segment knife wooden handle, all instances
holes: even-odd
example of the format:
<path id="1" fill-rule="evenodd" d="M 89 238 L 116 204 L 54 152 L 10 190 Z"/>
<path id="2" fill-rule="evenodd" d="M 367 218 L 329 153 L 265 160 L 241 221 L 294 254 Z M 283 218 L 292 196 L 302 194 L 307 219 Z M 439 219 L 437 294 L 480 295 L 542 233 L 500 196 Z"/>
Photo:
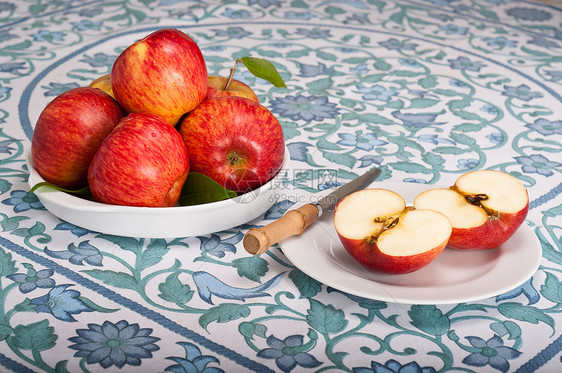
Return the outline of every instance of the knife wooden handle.
<path id="1" fill-rule="evenodd" d="M 317 220 L 319 212 L 318 208 L 312 204 L 305 204 L 297 209 L 288 211 L 279 219 L 261 228 L 253 228 L 248 231 L 243 240 L 243 244 L 246 251 L 254 255 L 261 254 L 267 251 L 269 247 L 282 240 L 290 236 L 299 235 L 311 224 Z"/>

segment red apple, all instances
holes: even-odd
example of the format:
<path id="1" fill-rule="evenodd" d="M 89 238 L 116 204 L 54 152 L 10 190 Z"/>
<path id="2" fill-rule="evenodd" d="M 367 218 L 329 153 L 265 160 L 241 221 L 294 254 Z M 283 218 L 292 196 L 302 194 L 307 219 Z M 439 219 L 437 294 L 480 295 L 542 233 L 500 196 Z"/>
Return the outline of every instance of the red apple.
<path id="1" fill-rule="evenodd" d="M 365 267 L 382 272 L 396 274 L 408 273 L 421 269 L 436 259 L 446 246 L 452 230 L 451 223 L 443 214 L 430 210 L 420 210 L 407 207 L 403 198 L 398 194 L 392 191 L 384 189 L 366 189 L 351 194 L 342 199 L 336 206 L 334 216 L 334 224 L 338 235 L 344 247 L 352 257 Z"/>
<path id="2" fill-rule="evenodd" d="M 87 87 L 81 87 L 72 89 L 59 95 L 44 107 L 37 121 L 32 138 L 31 150 L 34 166 L 43 179 L 64 188 L 77 189 L 87 186 L 87 169 L 99 146 L 126 113 L 113 98 L 98 89 Z"/>
<path id="3" fill-rule="evenodd" d="M 228 79 L 229 78 L 217 76 L 208 76 L 208 88 L 206 98 L 207 99 L 224 96 L 234 96 L 243 97 L 254 101 L 259 103 L 259 99 L 251 87 L 244 83 L 233 78 L 225 89 Z"/>
<path id="4" fill-rule="evenodd" d="M 187 35 L 179 30 L 171 29 L 161 29 L 132 44 L 118 56 L 111 70 L 111 83 L 114 94 L 118 102 L 129 112 L 145 112 L 162 116 L 169 124 L 175 125 L 184 114 L 192 110 L 205 98 L 207 91 L 207 72 L 206 65 L 198 45 Z"/>
<path id="5" fill-rule="evenodd" d="M 453 229 L 448 246 L 452 248 L 470 250 L 477 250 L 492 249 L 498 247 L 510 238 L 525 220 L 529 207 L 529 198 L 526 190 L 519 180 L 505 172 L 490 170 L 480 170 L 469 172 L 460 176 L 452 187 L 448 189 L 432 189 L 424 192 L 417 196 L 414 202 L 414 208 L 429 208 L 440 212 L 447 216 L 451 221 Z"/>
<path id="6" fill-rule="evenodd" d="M 124 118 L 107 138 L 103 141 L 91 163 L 88 174 L 88 181 L 92 195 L 97 201 L 109 204 L 134 206 L 157 207 L 175 206 L 180 196 L 181 190 L 189 171 L 189 161 L 186 149 L 182 139 L 177 130 L 158 116 L 146 113 L 133 113 Z"/>
<path id="7" fill-rule="evenodd" d="M 108 94 L 113 98 L 115 98 L 112 88 L 111 83 L 110 74 L 106 74 L 102 76 L 101 76 L 93 81 L 89 84 L 89 87 L 97 88 L 103 91 Z"/>
<path id="8" fill-rule="evenodd" d="M 248 99 L 234 96 L 227 96 L 205 100 L 182 120 L 180 130 L 188 151 L 192 170 L 206 175 L 228 189 L 241 193 L 257 188 L 267 182 L 278 172 L 282 165 L 285 147 L 283 132 L 280 123 L 272 113 L 260 104 Z"/>

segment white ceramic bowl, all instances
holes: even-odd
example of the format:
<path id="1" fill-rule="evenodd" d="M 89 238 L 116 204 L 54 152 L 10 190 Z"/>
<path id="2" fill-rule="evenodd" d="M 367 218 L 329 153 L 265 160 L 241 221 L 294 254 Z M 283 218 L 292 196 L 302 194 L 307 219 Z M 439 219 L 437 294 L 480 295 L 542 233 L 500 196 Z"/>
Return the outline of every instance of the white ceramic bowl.
<path id="1" fill-rule="evenodd" d="M 169 207 L 140 207 L 109 205 L 88 200 L 51 188 L 40 188 L 34 192 L 46 209 L 59 218 L 74 225 L 94 231 L 108 234 L 133 237 L 156 238 L 172 238 L 203 235 L 224 230 L 231 229 L 256 218 L 267 211 L 276 201 L 276 187 L 283 172 L 280 172 L 270 181 L 252 192 L 230 199 L 201 205 Z M 30 150 L 27 154 L 27 163 L 30 173 L 28 181 L 30 188 L 44 180 L 33 167 L 33 163 Z M 286 149 L 282 170 L 288 165 L 289 153 Z"/>

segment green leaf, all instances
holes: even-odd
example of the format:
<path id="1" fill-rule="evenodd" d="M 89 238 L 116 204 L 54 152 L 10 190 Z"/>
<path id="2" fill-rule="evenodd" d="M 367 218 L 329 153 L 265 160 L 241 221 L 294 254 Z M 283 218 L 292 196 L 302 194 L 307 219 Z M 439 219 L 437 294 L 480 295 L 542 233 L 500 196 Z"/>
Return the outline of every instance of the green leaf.
<path id="1" fill-rule="evenodd" d="M 282 78 L 273 64 L 267 60 L 253 57 L 243 57 L 239 59 L 249 71 L 251 73 L 255 76 L 259 78 L 264 79 L 271 83 L 276 87 L 281 87 L 286 88 L 286 85 Z"/>
<path id="2" fill-rule="evenodd" d="M 388 74 L 384 73 L 379 73 L 381 74 L 371 74 L 366 76 L 362 78 L 362 82 L 365 83 L 376 83 L 382 81 L 383 81 L 388 78 Z"/>
<path id="3" fill-rule="evenodd" d="M 313 297 L 320 292 L 322 288 L 322 284 L 318 281 L 305 274 L 305 273 L 297 269 L 295 269 L 289 273 L 289 277 L 293 282 L 299 291 L 300 295 L 300 298 L 309 298 Z"/>
<path id="4" fill-rule="evenodd" d="M 213 307 L 206 312 L 199 318 L 199 322 L 200 326 L 206 329 L 209 324 L 214 321 L 218 323 L 224 323 L 241 318 L 242 317 L 247 317 L 250 313 L 249 307 L 242 305 L 227 303 L 223 303 L 223 304 Z"/>
<path id="5" fill-rule="evenodd" d="M 19 222 L 29 219 L 29 217 L 22 216 L 10 217 L 10 218 L 3 214 L 0 214 L 0 215 L 3 219 L 1 223 L 1 225 L 4 231 L 9 231 L 17 229 L 19 226 Z"/>
<path id="6" fill-rule="evenodd" d="M 157 295 L 164 300 L 181 305 L 185 304 L 190 301 L 194 293 L 188 284 L 182 284 L 178 277 L 179 273 L 173 273 L 166 277 L 165 282 L 159 284 L 158 289 L 160 290 L 160 294 Z"/>
<path id="7" fill-rule="evenodd" d="M 461 109 L 467 108 L 466 107 L 470 106 L 470 102 L 472 101 L 466 98 L 465 99 L 459 100 L 453 100 L 447 103 L 448 107 L 452 110 Z"/>
<path id="8" fill-rule="evenodd" d="M 129 13 L 133 15 L 139 23 L 143 21 L 147 17 L 145 13 L 141 11 L 130 8 L 128 8 Z"/>
<path id="9" fill-rule="evenodd" d="M 443 146 L 441 147 L 437 147 L 433 149 L 433 152 L 441 154 L 456 154 L 454 155 L 462 154 L 466 152 L 466 149 L 450 146 Z"/>
<path id="10" fill-rule="evenodd" d="M 557 264 L 562 265 L 562 253 L 553 246 L 544 236 L 541 231 L 537 228 L 535 231 L 538 237 L 541 244 L 542 248 L 543 257 L 548 260 L 552 262 Z"/>
<path id="11" fill-rule="evenodd" d="M 396 71 L 395 71 L 394 75 L 398 77 L 412 77 L 420 75 L 421 74 L 416 72 L 405 70 L 398 70 Z M 397 80 L 397 82 L 404 82 L 404 80 Z"/>
<path id="12" fill-rule="evenodd" d="M 9 325 L 5 324 L 0 324 L 0 341 L 2 341 L 6 339 L 12 333 L 12 329 Z"/>
<path id="13" fill-rule="evenodd" d="M 225 188 L 206 175 L 195 172 L 190 172 L 182 189 L 181 195 L 178 203 L 182 206 L 186 206 L 202 204 L 214 202 L 236 197 L 237 193 Z"/>
<path id="14" fill-rule="evenodd" d="M 119 236 L 111 235 L 101 234 L 95 237 L 101 238 L 111 242 L 119 246 L 123 250 L 130 251 L 138 255 L 142 252 L 143 244 L 143 240 L 137 239 L 130 237 Z"/>
<path id="15" fill-rule="evenodd" d="M 422 98 L 415 98 L 411 100 L 411 103 L 410 108 L 427 108 L 435 105 L 440 101 L 438 100 Z"/>
<path id="16" fill-rule="evenodd" d="M 356 100 L 350 99 L 345 99 L 345 98 L 340 100 L 340 105 L 344 106 L 345 107 L 352 108 L 356 106 L 357 102 Z M 10 189 L 9 187 L 8 190 Z"/>
<path id="17" fill-rule="evenodd" d="M 268 267 L 268 262 L 259 255 L 254 255 L 247 257 L 235 259 L 231 262 L 237 269 L 238 275 L 249 279 L 254 281 L 259 282 L 261 277 L 267 273 Z"/>
<path id="18" fill-rule="evenodd" d="M 465 120 L 478 120 L 482 118 L 478 115 L 465 110 L 455 110 L 457 111 L 452 111 L 452 114 L 461 118 Z"/>
<path id="19" fill-rule="evenodd" d="M 321 51 L 319 51 L 316 53 L 319 58 L 330 61 L 336 61 L 337 59 L 337 57 L 333 54 Z"/>
<path id="20" fill-rule="evenodd" d="M 396 170 L 403 171 L 409 173 L 415 173 L 430 174 L 433 172 L 432 171 L 422 165 L 410 162 L 404 161 L 400 161 L 398 162 L 390 163 L 389 165 Z"/>
<path id="21" fill-rule="evenodd" d="M 453 96 L 457 96 L 460 94 L 456 91 L 447 89 L 438 89 L 434 90 L 435 93 L 440 95 L 452 97 Z"/>
<path id="22" fill-rule="evenodd" d="M 67 368 L 67 366 L 68 360 L 64 360 L 57 362 L 55 366 L 55 371 L 58 373 L 67 373 L 69 372 Z"/>
<path id="23" fill-rule="evenodd" d="M 47 319 L 38 322 L 26 325 L 17 325 L 14 329 L 13 343 L 19 348 L 24 350 L 43 351 L 51 348 L 55 346 L 55 343 L 58 337 L 54 332 L 54 328 L 50 326 Z"/>
<path id="24" fill-rule="evenodd" d="M 408 314 L 412 320 L 411 324 L 420 330 L 431 335 L 439 336 L 440 335 L 444 335 L 448 333 L 450 328 L 450 321 L 448 317 L 442 313 L 440 309 L 433 305 L 413 305 L 408 312 Z"/>
<path id="25" fill-rule="evenodd" d="M 485 9 L 480 9 L 479 12 L 485 17 L 494 21 L 499 21 L 499 18 L 495 12 L 491 10 Z"/>
<path id="26" fill-rule="evenodd" d="M 85 270 L 84 272 L 89 275 L 103 282 L 107 285 L 123 289 L 127 289 L 138 290 L 138 282 L 130 275 L 123 272 L 118 272 L 110 270 L 103 270 L 96 269 L 92 270 Z"/>
<path id="27" fill-rule="evenodd" d="M 392 137 L 388 137 L 388 141 L 397 145 L 401 147 L 401 152 L 403 152 L 403 148 L 410 148 L 415 149 L 421 152 L 425 151 L 425 149 L 418 143 L 407 138 L 402 135 L 400 136 Z"/>
<path id="28" fill-rule="evenodd" d="M 479 131 L 482 129 L 482 125 L 471 123 L 463 123 L 453 127 L 453 129 L 458 131 L 465 132 L 474 132 Z"/>
<path id="29" fill-rule="evenodd" d="M 506 317 L 535 324 L 542 322 L 550 326 L 554 329 L 554 321 L 552 317 L 548 315 L 542 310 L 532 306 L 523 305 L 515 302 L 506 302 L 498 305 L 498 311 Z"/>
<path id="30" fill-rule="evenodd" d="M 306 85 L 310 90 L 315 91 L 324 91 L 333 87 L 333 80 L 329 77 L 327 78 L 320 79 L 307 83 Z"/>
<path id="31" fill-rule="evenodd" d="M 326 8 L 325 11 L 327 13 L 331 16 L 333 16 L 345 13 L 345 11 L 339 7 L 330 6 Z"/>
<path id="32" fill-rule="evenodd" d="M 76 189 L 77 190 L 64 188 L 49 182 L 40 182 L 36 184 L 30 189 L 29 193 L 34 193 L 38 188 L 43 187 L 47 187 L 55 189 L 61 191 L 73 194 L 84 195 L 86 195 L 90 193 L 88 185 L 87 187 Z"/>
<path id="33" fill-rule="evenodd" d="M 546 272 L 546 278 L 545 282 L 541 287 L 541 294 L 547 299 L 553 302 L 558 303 L 562 303 L 562 282 L 558 280 L 556 276 L 551 273 Z"/>
<path id="34" fill-rule="evenodd" d="M 170 250 L 165 240 L 161 239 L 155 239 L 151 241 L 151 242 L 142 253 L 141 256 L 139 266 L 142 270 L 158 263 L 162 260 L 162 257 Z"/>
<path id="35" fill-rule="evenodd" d="M 283 54 L 280 53 L 275 51 L 265 50 L 261 49 L 257 52 L 259 52 L 259 54 L 265 57 L 272 58 L 279 58 L 283 57 Z"/>
<path id="36" fill-rule="evenodd" d="M 352 58 L 347 58 L 342 60 L 343 63 L 354 65 L 359 65 L 359 64 L 368 62 L 370 60 L 366 57 L 350 57 Z"/>
<path id="37" fill-rule="evenodd" d="M 260 337 L 265 338 L 266 338 L 267 327 L 265 325 L 261 324 L 256 324 L 253 322 L 243 322 L 239 325 L 238 329 L 240 333 L 241 334 L 245 337 L 252 340 L 254 334 Z"/>
<path id="38" fill-rule="evenodd" d="M 437 79 L 433 76 L 429 76 L 419 80 L 418 83 L 419 84 L 424 88 L 426 89 L 435 87 L 437 84 Z"/>
<path id="39" fill-rule="evenodd" d="M 324 158 L 332 162 L 352 168 L 356 162 L 356 158 L 348 154 L 339 154 L 327 152 L 323 153 Z"/>
<path id="40" fill-rule="evenodd" d="M 543 215 L 546 217 L 554 218 L 558 216 L 558 215 L 562 215 L 562 205 L 557 205 L 559 206 L 555 206 L 543 212 Z"/>
<path id="41" fill-rule="evenodd" d="M 33 15 L 37 15 L 47 9 L 47 5 L 39 3 L 35 3 L 37 4 L 33 4 L 28 7 L 28 11 Z"/>
<path id="42" fill-rule="evenodd" d="M 515 323 L 511 321 L 507 320 L 502 322 L 496 322 L 491 324 L 490 327 L 493 331 L 501 337 L 508 335 L 508 338 L 512 340 L 519 338 L 521 335 L 521 330 L 519 326 Z"/>
<path id="43" fill-rule="evenodd" d="M 405 14 L 406 13 L 402 10 L 398 12 L 391 15 L 389 18 L 396 23 L 401 24 L 402 24 Z"/>
<path id="44" fill-rule="evenodd" d="M 310 299 L 310 307 L 307 312 L 307 320 L 310 326 L 317 331 L 323 334 L 331 334 L 340 332 L 347 326 L 348 322 L 345 318 L 345 314 L 342 310 L 338 309 L 331 305 L 326 305 L 313 299 Z"/>
<path id="45" fill-rule="evenodd" d="M 431 153 L 427 153 L 423 154 L 422 159 L 427 163 L 433 166 L 443 165 L 445 163 L 445 159 L 439 155 Z"/>
<path id="46" fill-rule="evenodd" d="M 121 309 L 112 309 L 103 307 L 98 305 L 88 298 L 81 296 L 77 297 L 88 307 L 97 312 L 106 313 L 110 313 L 119 311 Z"/>
<path id="47" fill-rule="evenodd" d="M 341 147 L 335 143 L 328 141 L 325 137 L 321 137 L 317 142 L 316 147 L 321 150 L 330 150 L 337 151 L 341 150 Z"/>
<path id="48" fill-rule="evenodd" d="M 20 228 L 13 231 L 12 234 L 22 237 L 31 237 L 36 235 L 40 235 L 45 231 L 45 227 L 42 223 L 38 222 L 35 225 L 30 228 Z"/>
<path id="49" fill-rule="evenodd" d="M 378 70 L 387 71 L 391 69 L 392 67 L 390 64 L 385 61 L 381 59 L 379 59 L 375 62 L 374 67 Z"/>
<path id="50" fill-rule="evenodd" d="M 3 179 L 0 179 L 0 194 L 4 193 L 8 191 L 12 188 L 12 184 L 7 180 Z"/>
<path id="51" fill-rule="evenodd" d="M 304 49 L 300 50 L 298 50 L 290 51 L 287 55 L 286 57 L 289 58 L 298 58 L 307 56 L 309 54 L 308 50 Z"/>
<path id="52" fill-rule="evenodd" d="M 473 138 L 464 134 L 452 132 L 450 135 L 451 139 L 457 143 L 470 146 L 476 144 L 476 140 Z"/>
<path id="53" fill-rule="evenodd" d="M 300 0 L 296 0 L 291 2 L 291 7 L 295 8 L 308 9 L 309 9 L 310 5 L 305 2 L 306 1 Z"/>
<path id="54" fill-rule="evenodd" d="M 15 260 L 12 259 L 12 257 L 11 253 L 7 252 L 5 252 L 0 246 L 0 278 L 16 273 Z"/>
<path id="55" fill-rule="evenodd" d="M 381 115 L 373 113 L 367 113 L 360 116 L 360 119 L 366 122 L 374 124 L 392 125 L 396 124 L 395 122 Z"/>
<path id="56" fill-rule="evenodd" d="M 238 329 L 241 335 L 245 336 L 244 337 L 252 340 L 253 338 L 254 333 L 255 329 L 255 324 L 251 322 L 243 322 L 239 325 Z"/>

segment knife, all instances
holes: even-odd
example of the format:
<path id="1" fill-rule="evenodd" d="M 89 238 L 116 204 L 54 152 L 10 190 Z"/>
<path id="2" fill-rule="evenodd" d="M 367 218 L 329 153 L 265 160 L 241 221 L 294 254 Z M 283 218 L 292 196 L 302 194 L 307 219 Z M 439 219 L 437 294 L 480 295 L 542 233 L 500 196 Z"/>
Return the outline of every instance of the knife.
<path id="1" fill-rule="evenodd" d="M 365 188 L 369 185 L 381 174 L 381 169 L 374 168 L 364 174 L 341 186 L 329 194 L 320 198 L 317 203 L 308 203 L 294 210 L 290 210 L 279 219 L 261 228 L 253 228 L 248 231 L 244 237 L 243 241 L 243 245 L 247 252 L 255 255 L 264 253 L 273 245 L 288 237 L 301 234 L 308 226 L 314 222 L 321 216 L 323 212 L 333 210 L 338 202 L 346 196 L 354 192 Z"/>

